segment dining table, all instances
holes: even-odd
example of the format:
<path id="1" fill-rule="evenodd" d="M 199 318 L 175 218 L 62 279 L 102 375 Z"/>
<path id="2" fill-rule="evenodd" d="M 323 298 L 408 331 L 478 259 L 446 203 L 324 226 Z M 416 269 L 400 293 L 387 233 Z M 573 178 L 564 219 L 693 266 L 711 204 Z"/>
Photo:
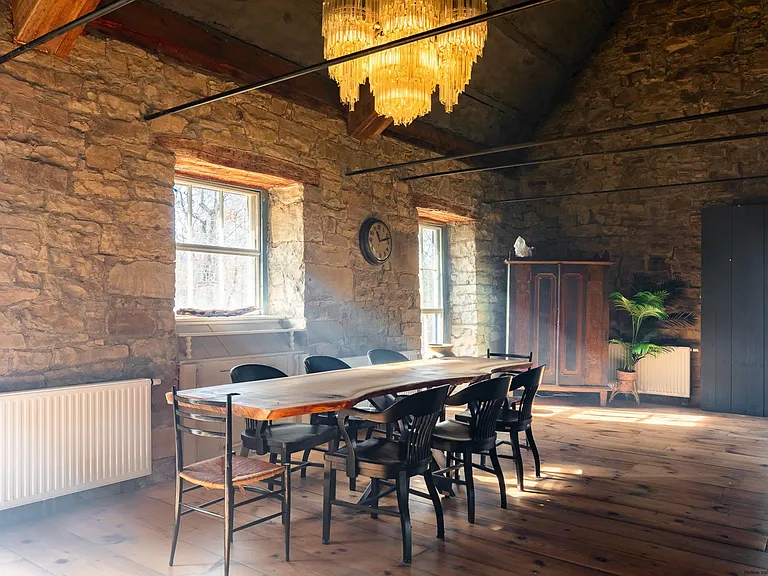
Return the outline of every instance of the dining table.
<path id="1" fill-rule="evenodd" d="M 327 372 L 300 375 L 250 382 L 244 382 L 183 390 L 183 396 L 196 400 L 226 402 L 227 394 L 237 394 L 231 398 L 233 416 L 264 421 L 335 411 L 351 408 L 363 401 L 389 394 L 395 394 L 439 386 L 468 384 L 500 373 L 525 370 L 531 367 L 531 362 L 523 359 L 511 358 L 442 357 L 387 364 L 366 366 Z M 436 478 L 438 490 L 451 492 L 450 482 L 443 483 Z M 223 408 L 198 406 L 198 410 L 223 411 Z M 360 500 L 364 500 L 371 490 L 369 485 Z M 172 393 L 167 393 L 167 401 L 172 404 Z"/>
<path id="2" fill-rule="evenodd" d="M 490 376 L 496 373 L 525 370 L 531 366 L 530 361 L 512 358 L 443 357 L 438 358 L 360 367 L 336 371 L 299 375 L 273 379 L 196 388 L 182 391 L 184 396 L 196 400 L 225 402 L 227 394 L 238 394 L 232 397 L 232 415 L 255 420 L 272 420 L 348 409 L 363 401 L 389 394 L 394 394 L 445 385 L 457 385 L 470 383 Z M 172 404 L 172 392 L 166 395 L 167 402 Z M 204 407 L 211 411 L 223 411 L 223 408 Z"/>

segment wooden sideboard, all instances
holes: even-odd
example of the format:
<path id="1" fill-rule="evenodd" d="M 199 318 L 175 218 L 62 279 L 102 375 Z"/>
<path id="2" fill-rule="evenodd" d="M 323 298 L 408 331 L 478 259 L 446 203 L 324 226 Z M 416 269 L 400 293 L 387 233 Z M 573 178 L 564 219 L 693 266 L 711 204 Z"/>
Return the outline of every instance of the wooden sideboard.
<path id="1" fill-rule="evenodd" d="M 605 283 L 605 271 L 612 262 L 511 260 L 506 262 L 508 267 L 507 312 L 507 352 L 526 353 L 533 350 L 534 364 L 546 364 L 544 383 L 564 386 L 605 385 L 607 381 L 608 355 L 609 304 Z"/>

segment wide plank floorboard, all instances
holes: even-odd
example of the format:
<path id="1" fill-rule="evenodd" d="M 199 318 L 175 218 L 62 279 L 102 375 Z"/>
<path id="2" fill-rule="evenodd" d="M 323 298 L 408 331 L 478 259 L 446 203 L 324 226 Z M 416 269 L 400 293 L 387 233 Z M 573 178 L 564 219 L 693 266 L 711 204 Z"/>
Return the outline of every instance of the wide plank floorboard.
<path id="1" fill-rule="evenodd" d="M 415 496 L 411 499 L 414 541 L 412 566 L 402 565 L 399 522 L 393 518 L 370 519 L 367 515 L 335 508 L 330 546 L 321 544 L 322 470 L 310 469 L 307 479 L 294 478 L 292 563 L 282 562 L 282 528 L 278 519 L 234 535 L 232 576 L 354 576 L 479 576 L 534 575 L 581 576 L 610 573 L 617 576 L 664 575 L 741 575 L 768 573 L 768 420 L 707 413 L 693 409 L 665 406 L 587 408 L 541 399 L 535 409 L 534 431 L 542 455 L 543 478 L 534 478 L 531 454 L 524 453 L 526 493 L 516 491 L 513 462 L 502 460 L 510 509 L 500 509 L 497 480 L 484 472 L 476 472 L 477 508 L 475 525 L 466 522 L 466 494 L 458 487 L 456 497 L 443 499 L 447 532 L 445 541 L 437 540 L 432 504 Z M 223 528 L 217 519 L 193 514 L 183 517 L 176 567 L 167 567 L 172 530 L 173 485 L 165 483 L 115 497 L 95 500 L 48 519 L 0 528 L 0 573 L 12 575 L 72 576 L 96 574 L 103 576 L 211 575 L 222 572 Z M 275 510 L 275 502 L 264 502 L 236 512 L 236 525 Z M 344 476 L 339 473 L 338 498 L 355 500 L 360 494 L 348 492 Z M 212 494 L 199 491 L 188 494 L 189 501 L 198 502 Z"/>

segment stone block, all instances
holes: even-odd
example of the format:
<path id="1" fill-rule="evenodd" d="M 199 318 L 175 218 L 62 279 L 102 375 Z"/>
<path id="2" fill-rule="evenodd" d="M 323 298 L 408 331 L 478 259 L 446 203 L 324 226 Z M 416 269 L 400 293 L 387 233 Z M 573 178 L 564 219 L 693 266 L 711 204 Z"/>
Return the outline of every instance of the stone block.
<path id="1" fill-rule="evenodd" d="M 6 306 L 34 299 L 40 294 L 40 290 L 11 285 L 0 286 L 0 306 Z"/>
<path id="2" fill-rule="evenodd" d="M 93 145 L 86 148 L 86 163 L 88 167 L 100 170 L 109 171 L 113 171 L 122 165 L 122 155 L 118 146 L 103 146 Z"/>
<path id="3" fill-rule="evenodd" d="M 109 293 L 123 295 L 156 298 L 173 298 L 175 294 L 175 266 L 171 264 L 164 264 L 157 262 L 136 262 L 129 264 L 117 264 L 108 272 L 107 287 Z"/>
<path id="4" fill-rule="evenodd" d="M 313 264 L 306 264 L 306 301 L 321 301 L 325 300 L 338 301 L 352 301 L 354 297 L 354 275 L 352 270 L 347 268 L 339 268 Z"/>
<path id="5" fill-rule="evenodd" d="M 54 351 L 53 358 L 53 364 L 57 366 L 73 366 L 126 359 L 129 354 L 129 348 L 125 345 L 108 346 L 102 345 L 86 345 L 82 346 L 64 348 Z"/>
<path id="6" fill-rule="evenodd" d="M 107 328 L 110 335 L 117 336 L 145 336 L 153 335 L 157 329 L 155 320 L 152 314 L 139 310 L 118 309 L 110 312 L 107 317 Z"/>

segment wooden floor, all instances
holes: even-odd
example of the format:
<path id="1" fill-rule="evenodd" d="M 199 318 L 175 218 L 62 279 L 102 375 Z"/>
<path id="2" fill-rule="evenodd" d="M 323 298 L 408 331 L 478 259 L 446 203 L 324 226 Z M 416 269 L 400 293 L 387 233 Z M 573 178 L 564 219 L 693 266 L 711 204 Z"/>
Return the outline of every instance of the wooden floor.
<path id="1" fill-rule="evenodd" d="M 591 408 L 541 403 L 536 408 L 535 430 L 542 456 L 544 479 L 533 478 L 531 457 L 526 453 L 527 492 L 517 494 L 510 460 L 503 463 L 508 473 L 509 510 L 499 509 L 496 479 L 479 476 L 477 525 L 467 524 L 464 495 L 445 500 L 447 541 L 436 541 L 433 510 L 428 502 L 411 497 L 415 533 L 413 565 L 400 564 L 400 529 L 396 518 L 375 519 L 335 508 L 331 545 L 320 544 L 322 473 L 318 468 L 294 482 L 293 562 L 283 563 L 280 521 L 255 527 L 235 535 L 233 576 L 276 574 L 289 576 L 414 575 L 502 576 L 507 574 L 552 575 L 612 574 L 631 575 L 768 574 L 768 557 L 765 553 L 768 525 L 768 420 L 705 413 L 697 410 L 654 406 Z M 183 520 L 176 567 L 167 567 L 172 520 L 172 487 L 166 484 L 116 498 L 100 500 L 47 520 L 0 530 L 0 574 L 14 576 L 129 575 L 133 576 L 221 574 L 222 528 L 216 520 L 191 514 Z M 340 478 L 339 496 L 355 497 L 342 487 Z M 250 520 L 245 508 L 235 522 Z"/>

